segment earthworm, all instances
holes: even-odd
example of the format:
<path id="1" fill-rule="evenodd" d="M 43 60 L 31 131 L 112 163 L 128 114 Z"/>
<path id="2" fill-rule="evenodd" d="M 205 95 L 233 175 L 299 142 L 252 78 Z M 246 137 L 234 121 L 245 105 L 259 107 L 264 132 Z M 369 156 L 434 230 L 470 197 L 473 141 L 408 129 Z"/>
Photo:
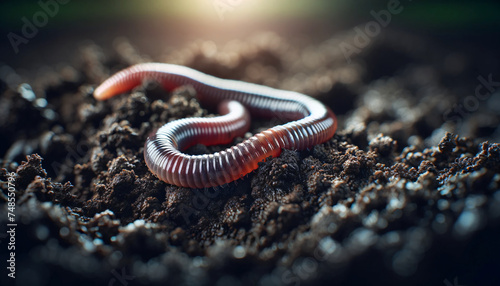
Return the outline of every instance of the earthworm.
<path id="1" fill-rule="evenodd" d="M 111 76 L 95 89 L 94 96 L 97 100 L 104 100 L 132 89 L 147 79 L 158 81 L 168 92 L 182 85 L 191 85 L 197 92 L 197 99 L 205 108 L 213 108 L 218 106 L 221 116 L 212 118 L 186 118 L 173 121 L 164 125 L 146 140 L 144 154 L 146 163 L 151 172 L 167 183 L 183 187 L 202 188 L 220 186 L 236 180 L 258 168 L 258 163 L 270 157 L 277 157 L 283 149 L 304 150 L 328 140 L 336 133 L 337 121 L 333 112 L 319 101 L 303 94 L 240 81 L 217 78 L 183 66 L 157 63 L 136 64 Z M 268 118 L 278 117 L 292 122 L 273 127 L 257 134 L 223 151 L 201 155 L 189 155 L 181 152 L 189 147 L 199 143 L 206 145 L 229 144 L 236 136 L 243 136 L 250 126 L 250 115 Z"/>

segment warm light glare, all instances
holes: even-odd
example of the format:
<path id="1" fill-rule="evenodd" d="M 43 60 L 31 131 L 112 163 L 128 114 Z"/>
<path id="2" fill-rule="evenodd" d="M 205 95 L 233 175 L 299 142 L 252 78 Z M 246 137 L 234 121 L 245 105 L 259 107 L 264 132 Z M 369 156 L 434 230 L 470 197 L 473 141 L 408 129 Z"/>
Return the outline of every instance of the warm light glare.
<path id="1" fill-rule="evenodd" d="M 212 20 L 237 22 L 238 21 L 249 21 L 268 20 L 287 18 L 300 18 L 309 17 L 325 11 L 331 11 L 336 1 L 312 1 L 298 0 L 294 1 L 284 0 L 275 0 L 271 1 L 261 0 L 187 0 L 187 1 L 171 3 L 170 1 L 159 1 L 153 4 L 150 2 L 149 6 L 155 6 L 170 16 L 186 18 L 194 20 Z"/>

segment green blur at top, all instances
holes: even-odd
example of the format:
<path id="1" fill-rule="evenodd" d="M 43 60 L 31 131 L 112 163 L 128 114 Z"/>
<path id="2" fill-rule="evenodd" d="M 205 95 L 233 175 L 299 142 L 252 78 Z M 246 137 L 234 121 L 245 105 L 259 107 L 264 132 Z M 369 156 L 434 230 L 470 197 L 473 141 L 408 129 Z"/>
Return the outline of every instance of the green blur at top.
<path id="1" fill-rule="evenodd" d="M 114 20 L 150 18 L 177 19 L 200 21 L 226 21 L 231 23 L 241 21 L 291 20 L 329 20 L 339 23 L 359 24 L 370 20 L 370 11 L 384 9 L 390 1 L 374 0 L 357 1 L 321 0 L 178 0 L 109 0 L 105 1 L 89 0 L 44 0 L 34 1 L 13 0 L 0 2 L 0 20 L 3 28 L 20 26 L 22 17 L 30 18 L 36 13 L 41 10 L 43 5 L 58 4 L 58 12 L 52 18 L 49 24 L 62 26 L 68 23 L 84 23 Z M 500 5 L 494 1 L 416 1 L 407 0 L 398 2 L 405 7 L 404 12 L 394 18 L 395 23 L 403 24 L 418 28 L 457 28 L 486 25 L 498 25 L 500 20 L 497 15 L 500 10 Z"/>

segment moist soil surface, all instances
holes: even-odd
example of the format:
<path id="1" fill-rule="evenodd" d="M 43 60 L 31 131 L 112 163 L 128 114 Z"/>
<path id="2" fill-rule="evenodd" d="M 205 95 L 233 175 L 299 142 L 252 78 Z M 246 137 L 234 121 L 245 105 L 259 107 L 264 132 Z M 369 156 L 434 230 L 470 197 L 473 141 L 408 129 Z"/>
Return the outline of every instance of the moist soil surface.
<path id="1" fill-rule="evenodd" d="M 0 136 L 1 163 L 0 226 L 8 227 L 9 186 L 15 188 L 15 261 L 17 285 L 373 285 L 499 285 L 500 161 L 499 96 L 494 85 L 486 85 L 478 96 L 476 86 L 498 79 L 498 74 L 477 74 L 482 65 L 490 61 L 494 51 L 479 52 L 433 43 L 420 37 L 387 30 L 367 46 L 346 58 L 340 44 L 352 41 L 353 34 L 347 33 L 310 45 L 306 35 L 291 42 L 271 33 L 258 33 L 246 39 L 217 45 L 208 41 L 194 41 L 155 58 L 139 54 L 130 40 L 120 39 L 113 50 L 104 50 L 95 44 L 86 44 L 74 56 L 80 59 L 77 65 L 57 65 L 26 79 L 11 69 L 0 80 Z M 284 150 L 280 156 L 261 163 L 258 169 L 238 181 L 217 188 L 197 189 L 182 188 L 159 181 L 146 167 L 142 147 L 148 135 L 167 122 L 186 117 L 218 116 L 215 111 L 205 109 L 196 101 L 196 90 L 186 85 L 170 93 L 154 82 L 147 82 L 132 91 L 100 103 L 91 96 L 95 87 L 116 71 L 147 60 L 180 64 L 223 78 L 236 79 L 304 93 L 321 100 L 335 112 L 339 120 L 337 133 L 330 140 L 305 151 Z M 254 118 L 246 137 L 284 122 Z M 190 154 L 212 153 L 229 147 L 199 145 L 185 151 Z M 7 245 L 11 239 L 4 230 L 0 236 L 2 258 L 8 257 Z M 12 282 L 5 272 L 0 279 L 2 286 Z M 236 138 L 235 144 L 246 138 Z"/>

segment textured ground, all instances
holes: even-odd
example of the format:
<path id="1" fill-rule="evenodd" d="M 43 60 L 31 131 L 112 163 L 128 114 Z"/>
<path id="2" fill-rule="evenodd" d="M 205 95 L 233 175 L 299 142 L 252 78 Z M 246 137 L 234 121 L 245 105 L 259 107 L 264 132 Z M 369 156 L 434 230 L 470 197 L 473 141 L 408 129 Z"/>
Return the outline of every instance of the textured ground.
<path id="1" fill-rule="evenodd" d="M 349 33 L 311 45 L 305 36 L 292 43 L 269 33 L 261 33 L 244 40 L 217 44 L 207 41 L 197 41 L 155 57 L 155 61 L 183 64 L 220 77 L 238 79 L 306 93 L 328 104 L 339 117 L 339 130 L 331 140 L 308 151 L 285 150 L 281 156 L 262 163 L 259 169 L 237 182 L 214 189 L 194 190 L 168 185 L 158 180 L 148 171 L 143 158 L 143 145 L 149 133 L 166 122 L 184 117 L 214 115 L 197 104 L 193 88 L 183 87 L 169 95 L 155 83 L 147 83 L 127 95 L 96 103 L 92 96 L 93 88 L 112 73 L 131 64 L 152 60 L 138 53 L 126 39 L 118 40 L 113 51 L 104 51 L 91 43 L 80 50 L 80 65 L 51 67 L 26 80 L 4 65 L 0 86 L 0 141 L 1 162 L 0 225 L 6 226 L 7 172 L 15 172 L 17 236 L 17 285 L 269 285 L 336 285 L 349 284 L 424 285 L 498 285 L 500 222 L 500 144 L 499 113 L 499 94 L 492 90 L 488 97 L 476 98 L 479 106 L 461 111 L 455 107 L 467 105 L 479 82 L 481 64 L 488 61 L 490 54 L 433 44 L 421 38 L 391 32 L 380 36 L 348 62 L 339 48 L 340 43 L 353 39 Z M 251 129 L 252 134 L 281 122 L 255 119 Z M 193 154 L 217 151 L 228 146 L 205 147 L 199 144 L 188 151 Z M 2 273 L 1 285 L 12 282 Z M 6 243 L 2 240 L 0 253 L 6 254 Z M 452 135 L 448 130 L 467 137 Z"/>

